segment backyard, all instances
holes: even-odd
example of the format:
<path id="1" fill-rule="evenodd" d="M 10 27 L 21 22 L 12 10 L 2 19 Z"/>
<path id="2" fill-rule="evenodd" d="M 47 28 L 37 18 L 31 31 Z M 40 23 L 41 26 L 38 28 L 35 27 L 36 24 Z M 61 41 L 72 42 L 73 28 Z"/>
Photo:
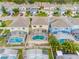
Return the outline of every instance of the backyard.
<path id="1" fill-rule="evenodd" d="M 66 41 L 61 44 L 56 38 L 56 37 L 52 35 L 53 36 L 49 36 L 48 40 L 52 48 L 52 50 L 54 54 L 54 59 L 56 56 L 56 51 L 57 51 L 61 50 L 63 53 L 64 54 L 76 54 L 77 48 L 73 41 Z"/>
<path id="2" fill-rule="evenodd" d="M 1 23 L 0 27 L 5 27 L 9 26 L 12 22 L 12 20 L 5 20 L 0 22 Z"/>

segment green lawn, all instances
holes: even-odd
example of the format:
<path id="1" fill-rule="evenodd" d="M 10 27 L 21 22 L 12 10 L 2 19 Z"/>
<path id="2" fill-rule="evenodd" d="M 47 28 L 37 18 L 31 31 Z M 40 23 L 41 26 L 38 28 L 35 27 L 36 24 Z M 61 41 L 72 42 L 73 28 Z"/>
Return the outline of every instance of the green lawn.
<path id="1" fill-rule="evenodd" d="M 10 30 L 4 30 L 4 33 L 2 34 L 6 34 L 6 35 L 10 33 Z"/>
<path id="2" fill-rule="evenodd" d="M 18 46 L 16 47 L 20 46 L 24 46 L 23 42 L 22 44 L 8 44 L 5 46 L 10 47 L 15 47 Z"/>
<path id="3" fill-rule="evenodd" d="M 19 49 L 18 52 L 18 59 L 23 59 L 23 49 Z"/>
<path id="4" fill-rule="evenodd" d="M 3 30 L 4 29 L 0 29 L 0 34 Z"/>
<path id="5" fill-rule="evenodd" d="M 4 27 L 9 26 L 12 22 L 12 20 L 4 20 L 6 21 L 2 21 L 0 27 Z"/>
<path id="6" fill-rule="evenodd" d="M 7 26 L 12 23 L 12 20 L 8 20 L 4 21 L 5 25 Z"/>
<path id="7" fill-rule="evenodd" d="M 79 18 L 79 15 L 75 15 L 75 16 L 72 17 L 74 18 Z"/>
<path id="8" fill-rule="evenodd" d="M 0 0 L 0 2 L 3 2 L 3 0 Z"/>
<path id="9" fill-rule="evenodd" d="M 32 14 L 28 11 L 27 10 L 25 16 L 32 16 Z"/>
<path id="10" fill-rule="evenodd" d="M 5 46 L 6 45 L 6 41 L 4 37 L 0 37 L 0 46 Z"/>

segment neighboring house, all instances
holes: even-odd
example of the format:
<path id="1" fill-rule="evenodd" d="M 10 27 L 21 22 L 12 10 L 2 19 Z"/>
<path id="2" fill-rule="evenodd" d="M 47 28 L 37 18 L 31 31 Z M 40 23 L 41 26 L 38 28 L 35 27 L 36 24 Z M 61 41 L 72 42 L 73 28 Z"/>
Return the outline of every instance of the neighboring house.
<path id="1" fill-rule="evenodd" d="M 12 12 L 14 11 L 10 8 L 7 9 L 8 15 L 12 16 L 14 12 Z"/>
<path id="2" fill-rule="evenodd" d="M 37 13 L 39 8 L 26 8 L 27 11 L 31 11 L 29 12 L 33 15 L 37 15 L 35 14 Z"/>
<path id="3" fill-rule="evenodd" d="M 20 17 L 13 18 L 16 19 L 8 26 L 11 27 L 29 27 L 29 18 L 27 16 L 26 18 L 22 17 L 18 16 Z"/>
<path id="4" fill-rule="evenodd" d="M 20 5 L 19 10 L 20 15 L 25 15 L 26 11 L 26 7 L 21 6 Z"/>
<path id="5" fill-rule="evenodd" d="M 62 7 L 60 9 L 61 15 L 63 15 L 65 13 L 66 9 Z"/>
<path id="6" fill-rule="evenodd" d="M 16 17 L 16 18 L 14 18 L 15 20 L 8 27 L 12 27 L 13 28 L 13 30 L 16 30 L 16 28 L 15 27 L 18 27 L 17 29 L 22 30 L 23 29 L 26 30 L 27 32 L 29 32 L 29 29 L 28 29 L 29 28 L 29 18 L 28 17 L 24 18 L 24 17 Z M 20 28 L 19 28 L 20 27 Z"/>
<path id="7" fill-rule="evenodd" d="M 66 28 L 70 27 L 69 23 L 66 23 L 62 17 L 52 17 L 52 18 L 48 20 L 50 21 L 49 24 L 51 24 L 51 28 Z"/>

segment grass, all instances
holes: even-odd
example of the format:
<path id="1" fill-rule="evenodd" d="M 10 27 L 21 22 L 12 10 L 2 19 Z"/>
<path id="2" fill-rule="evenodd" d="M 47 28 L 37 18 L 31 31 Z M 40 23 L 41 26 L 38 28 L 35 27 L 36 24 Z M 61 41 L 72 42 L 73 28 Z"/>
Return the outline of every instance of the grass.
<path id="1" fill-rule="evenodd" d="M 12 23 L 12 20 L 8 20 L 4 21 L 5 25 L 7 26 Z"/>
<path id="2" fill-rule="evenodd" d="M 47 2 L 52 3 L 52 0 L 28 0 L 28 2 L 32 4 L 32 3 L 39 2 Z"/>
<path id="3" fill-rule="evenodd" d="M 0 29 L 0 34 L 3 30 L 4 29 Z"/>
<path id="4" fill-rule="evenodd" d="M 0 0 L 0 2 L 5 2 L 2 0 Z"/>
<path id="5" fill-rule="evenodd" d="M 20 46 L 24 46 L 23 42 L 22 44 L 8 44 L 5 46 L 10 47 Z"/>
<path id="6" fill-rule="evenodd" d="M 0 46 L 3 46 L 7 44 L 4 42 L 6 42 L 4 37 L 0 37 Z"/>
<path id="7" fill-rule="evenodd" d="M 12 23 L 12 20 L 5 20 L 4 22 L 3 20 L 0 26 L 1 27 L 5 27 Z"/>
<path id="8" fill-rule="evenodd" d="M 79 18 L 79 15 L 75 15 L 75 16 L 72 17 L 74 18 Z"/>
<path id="9" fill-rule="evenodd" d="M 52 55 L 51 49 L 48 49 L 48 51 L 49 59 L 54 59 L 54 57 Z"/>
<path id="10" fill-rule="evenodd" d="M 14 16 L 15 17 L 19 15 L 19 12 L 15 13 L 11 16 Z"/>
<path id="11" fill-rule="evenodd" d="M 8 14 L 4 13 L 3 12 L 2 17 L 8 16 Z"/>
<path id="12" fill-rule="evenodd" d="M 6 34 L 10 33 L 10 30 L 4 30 L 4 33 L 2 34 Z"/>
<path id="13" fill-rule="evenodd" d="M 53 13 L 53 16 L 60 16 L 61 15 L 59 11 L 57 11 Z"/>
<path id="14" fill-rule="evenodd" d="M 32 14 L 28 11 L 27 10 L 25 16 L 32 16 Z"/>
<path id="15" fill-rule="evenodd" d="M 75 42 L 75 48 L 76 46 L 78 53 L 79 51 L 79 44 L 76 44 Z"/>
<path id="16" fill-rule="evenodd" d="M 23 49 L 19 49 L 18 52 L 18 59 L 23 59 Z"/>

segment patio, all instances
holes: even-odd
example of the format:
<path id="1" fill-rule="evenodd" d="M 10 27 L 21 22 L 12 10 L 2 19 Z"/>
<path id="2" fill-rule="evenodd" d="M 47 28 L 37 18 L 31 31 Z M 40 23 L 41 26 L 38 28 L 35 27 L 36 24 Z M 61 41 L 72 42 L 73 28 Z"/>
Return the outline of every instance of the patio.
<path id="1" fill-rule="evenodd" d="M 6 43 L 11 44 L 19 44 L 24 43 L 27 32 L 19 31 L 13 31 L 7 36 L 7 40 L 8 42 Z"/>

